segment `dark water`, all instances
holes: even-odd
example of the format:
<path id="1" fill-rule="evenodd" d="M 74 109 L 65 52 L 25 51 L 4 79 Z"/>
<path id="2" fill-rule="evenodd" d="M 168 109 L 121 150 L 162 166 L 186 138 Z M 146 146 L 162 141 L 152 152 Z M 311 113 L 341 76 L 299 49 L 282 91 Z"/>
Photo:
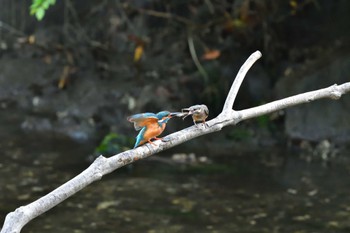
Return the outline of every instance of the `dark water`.
<path id="1" fill-rule="evenodd" d="M 291 152 L 277 148 L 262 148 L 261 152 L 229 157 L 225 156 L 199 155 L 208 157 L 211 162 L 182 165 L 173 162 L 168 154 L 160 154 L 160 158 L 169 158 L 166 162 L 155 158 L 137 162 L 133 167 L 125 168 L 108 175 L 98 182 L 94 183 L 66 201 L 28 224 L 21 232 L 147 232 L 151 233 L 162 232 L 306 232 L 350 232 L 350 195 L 349 162 L 323 162 L 319 160 L 307 162 L 299 152 Z M 93 150 L 94 145 L 84 145 L 50 135 L 35 135 L 22 132 L 18 125 L 18 115 L 14 114 L 2 121 L 0 136 L 0 149 L 2 153 L 0 164 L 0 216 L 3 221 L 8 212 L 35 200 L 76 175 L 89 165 L 86 158 Z"/>

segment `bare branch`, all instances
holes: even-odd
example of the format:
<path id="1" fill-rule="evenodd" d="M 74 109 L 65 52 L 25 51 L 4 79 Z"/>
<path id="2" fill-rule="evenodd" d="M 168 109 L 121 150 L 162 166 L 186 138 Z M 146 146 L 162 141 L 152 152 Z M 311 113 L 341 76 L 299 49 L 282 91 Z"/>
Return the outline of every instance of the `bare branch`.
<path id="1" fill-rule="evenodd" d="M 43 197 L 25 206 L 20 207 L 7 215 L 2 229 L 0 233 L 19 233 L 24 225 L 33 219 L 47 211 L 65 200 L 93 182 L 100 179 L 105 175 L 125 165 L 147 157 L 159 152 L 175 146 L 194 138 L 220 130 L 226 126 L 236 124 L 241 121 L 299 104 L 310 102 L 318 99 L 325 98 L 338 99 L 344 94 L 350 91 L 350 82 L 340 85 L 335 85 L 322 89 L 297 95 L 245 110 L 237 111 L 231 110 L 240 86 L 247 72 L 254 62 L 261 57 L 261 53 L 258 51 L 251 55 L 241 68 L 232 86 L 225 103 L 222 113 L 215 118 L 207 122 L 208 127 L 204 127 L 192 126 L 169 135 L 164 138 L 165 143 L 160 140 L 154 142 L 154 145 L 146 144 L 137 148 L 120 153 L 109 158 L 101 156 L 96 159 L 87 169 L 72 179 Z"/>
<path id="2" fill-rule="evenodd" d="M 251 67 L 262 55 L 260 51 L 257 51 L 250 55 L 250 56 L 242 66 L 237 74 L 235 79 L 232 85 L 225 102 L 224 104 L 223 111 L 224 112 L 232 110 L 234 102 L 239 90 L 242 83 L 248 71 Z"/>
<path id="3" fill-rule="evenodd" d="M 350 91 L 350 82 L 339 85 L 335 84 L 329 87 L 321 89 L 300 94 L 279 100 L 271 102 L 267 104 L 239 111 L 237 112 L 240 116 L 240 120 L 244 120 L 266 114 L 279 110 L 305 103 L 311 102 L 315 100 L 324 98 L 328 98 L 336 100 L 340 98 L 344 94 Z"/>

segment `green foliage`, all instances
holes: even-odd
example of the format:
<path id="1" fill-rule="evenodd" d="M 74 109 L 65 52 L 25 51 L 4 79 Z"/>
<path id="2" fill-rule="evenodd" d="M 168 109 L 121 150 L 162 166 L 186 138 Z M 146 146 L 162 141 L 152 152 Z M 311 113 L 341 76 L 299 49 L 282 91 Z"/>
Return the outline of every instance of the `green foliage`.
<path id="1" fill-rule="evenodd" d="M 96 154 L 111 155 L 116 154 L 129 149 L 132 148 L 133 144 L 133 139 L 129 137 L 115 133 L 109 133 L 104 137 L 102 141 L 99 145 L 95 150 Z"/>
<path id="2" fill-rule="evenodd" d="M 32 0 L 32 3 L 30 7 L 30 14 L 35 16 L 39 22 L 40 21 L 41 21 L 45 15 L 46 10 L 48 9 L 50 5 L 54 5 L 56 2 L 56 0 Z"/>
<path id="3" fill-rule="evenodd" d="M 258 117 L 257 116 L 257 120 L 259 127 L 264 128 L 268 128 L 269 124 L 271 123 L 269 115 L 263 115 Z"/>
<path id="4" fill-rule="evenodd" d="M 243 141 L 253 137 L 252 132 L 247 129 L 243 128 L 236 127 L 232 130 L 231 130 L 229 134 L 227 135 L 229 139 L 231 139 L 237 141 Z"/>

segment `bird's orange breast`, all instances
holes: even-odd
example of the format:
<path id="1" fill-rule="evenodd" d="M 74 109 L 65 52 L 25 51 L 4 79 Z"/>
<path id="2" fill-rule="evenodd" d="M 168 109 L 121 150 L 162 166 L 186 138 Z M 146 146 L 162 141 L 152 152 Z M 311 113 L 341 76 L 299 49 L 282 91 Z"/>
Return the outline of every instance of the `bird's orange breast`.
<path id="1" fill-rule="evenodd" d="M 147 125 L 147 128 L 144 134 L 144 137 L 143 140 L 139 143 L 142 144 L 153 138 L 157 137 L 158 136 L 164 131 L 166 124 L 162 124 L 161 126 L 157 123 L 153 124 L 151 124 Z"/>

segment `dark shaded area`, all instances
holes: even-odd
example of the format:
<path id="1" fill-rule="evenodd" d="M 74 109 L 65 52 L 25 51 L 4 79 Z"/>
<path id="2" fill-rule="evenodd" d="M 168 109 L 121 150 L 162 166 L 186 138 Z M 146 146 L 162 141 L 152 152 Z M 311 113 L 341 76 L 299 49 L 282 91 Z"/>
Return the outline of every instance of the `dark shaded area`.
<path id="1" fill-rule="evenodd" d="M 234 108 L 239 109 L 247 108 L 299 93 L 349 81 L 350 2 L 346 0 L 329 1 L 325 0 L 274 1 L 270 0 L 200 1 L 121 1 L 117 0 L 87 1 L 59 1 L 47 11 L 43 22 L 38 22 L 28 14 L 29 1 L 2 0 L 0 10 L 0 145 L 3 155 L 1 159 L 0 214 L 1 220 L 11 210 L 37 199 L 87 167 L 95 155 L 94 150 L 105 135 L 114 131 L 117 140 L 128 142 L 137 134 L 125 117 L 138 112 L 176 111 L 195 104 L 205 103 L 210 109 L 209 120 L 220 112 L 234 77 L 246 58 L 254 51 L 260 50 L 264 57 L 249 71 Z M 344 232 L 349 230 L 349 215 L 347 181 L 349 170 L 347 155 L 350 137 L 350 97 L 346 94 L 341 100 L 323 100 L 254 119 L 218 133 L 193 140 L 162 155 L 121 170 L 90 186 L 58 207 L 34 221 L 26 228 L 31 232 L 66 232 L 75 230 L 79 232 L 287 232 Z M 165 135 L 191 125 L 191 120 L 170 120 Z M 125 149 L 128 145 L 112 145 L 109 149 Z M 192 41 L 196 53 L 191 52 Z"/>
<path id="2" fill-rule="evenodd" d="M 92 139 L 100 140 L 102 135 L 112 131 L 124 134 L 130 132 L 130 125 L 124 124 L 126 115 L 146 111 L 176 110 L 199 103 L 208 104 L 212 118 L 220 112 L 226 95 L 236 73 L 246 58 L 257 49 L 263 52 L 263 58 L 249 72 L 240 92 L 236 105 L 237 109 L 250 107 L 294 94 L 346 81 L 349 70 L 348 60 L 349 22 L 347 12 L 349 1 L 255 1 L 251 0 L 225 1 L 175 1 L 165 3 L 161 1 L 102 1 L 98 3 L 87 3 L 83 1 L 73 1 L 59 2 L 48 10 L 44 21 L 38 22 L 27 14 L 28 3 L 4 0 L 0 15 L 1 26 L 0 99 L 3 110 L 12 105 L 26 113 L 21 127 L 27 130 L 50 132 L 67 135 L 76 140 L 84 141 Z M 293 138 L 315 141 L 330 140 L 343 143 L 349 141 L 350 120 L 341 121 L 342 130 L 334 123 L 339 116 L 349 120 L 349 96 L 342 100 L 327 104 L 330 108 L 331 121 L 324 121 L 321 112 L 312 110 L 314 114 L 306 114 L 302 108 L 296 108 L 297 114 L 304 115 L 303 119 L 296 118 L 287 111 L 287 135 Z M 284 117 L 268 116 L 265 125 L 283 126 Z M 172 131 L 184 127 L 179 123 L 170 126 Z M 197 56 L 202 68 L 198 67 L 193 56 Z M 194 51 L 189 50 L 193 41 Z M 341 72 L 337 69 L 342 62 Z M 325 132 L 318 135 L 317 131 Z"/>

